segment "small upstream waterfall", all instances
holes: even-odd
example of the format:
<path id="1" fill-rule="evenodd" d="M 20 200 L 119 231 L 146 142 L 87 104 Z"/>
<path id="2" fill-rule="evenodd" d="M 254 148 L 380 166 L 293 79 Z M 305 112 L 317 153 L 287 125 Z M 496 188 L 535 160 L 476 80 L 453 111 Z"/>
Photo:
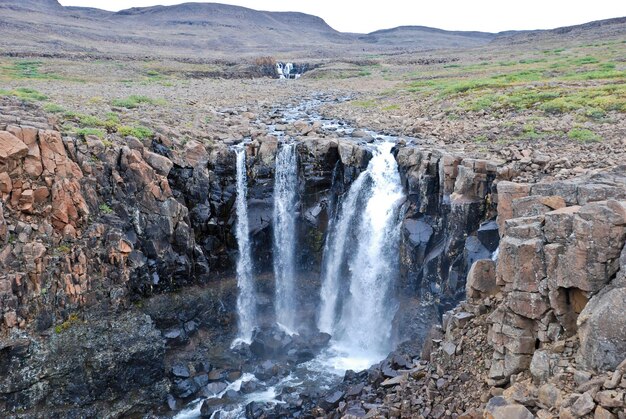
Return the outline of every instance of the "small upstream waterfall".
<path id="1" fill-rule="evenodd" d="M 245 146 L 235 148 L 236 154 L 236 178 L 237 186 L 236 209 L 237 216 L 236 227 L 236 236 L 239 252 L 236 268 L 238 287 L 237 307 L 238 319 L 238 337 L 235 342 L 241 342 L 250 343 L 253 330 L 255 326 L 256 312 L 256 296 L 253 278 L 253 267 L 251 253 L 251 247 L 249 235 L 249 227 L 247 201 L 246 149 Z"/>
<path id="2" fill-rule="evenodd" d="M 274 241 L 274 270 L 276 286 L 275 299 L 276 322 L 291 333 L 296 332 L 296 312 L 295 285 L 296 278 L 295 269 L 296 229 L 296 214 L 298 183 L 298 172 L 296 148 L 296 143 L 285 143 L 280 147 L 276 158 L 273 217 Z"/>
<path id="3" fill-rule="evenodd" d="M 347 263 L 348 268 L 349 292 L 341 311 L 341 317 L 334 328 L 333 340 L 346 351 L 365 352 L 384 356 L 391 348 L 391 336 L 392 322 L 396 307 L 392 292 L 397 274 L 398 249 L 400 234 L 398 212 L 404 196 L 396 161 L 391 153 L 392 143 L 380 143 L 374 151 L 374 155 L 366 170 L 351 187 L 337 220 L 337 230 L 327 250 L 333 254 L 327 255 L 328 262 L 322 286 L 322 312 L 320 318 L 320 327 L 328 327 L 334 317 L 338 284 L 346 279 L 340 277 L 342 264 Z M 350 239 L 349 233 L 354 223 L 349 221 L 358 216 L 354 251 L 346 252 L 346 244 Z M 365 207 L 355 214 L 361 200 Z"/>

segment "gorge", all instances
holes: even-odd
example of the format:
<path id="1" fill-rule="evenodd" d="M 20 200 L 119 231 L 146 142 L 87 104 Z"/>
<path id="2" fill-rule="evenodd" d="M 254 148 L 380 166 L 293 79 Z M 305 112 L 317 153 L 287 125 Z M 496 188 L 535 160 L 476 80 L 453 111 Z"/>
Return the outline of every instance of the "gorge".
<path id="1" fill-rule="evenodd" d="M 0 0 L 0 289 L 0 417 L 14 419 L 82 418 L 209 419 L 243 418 L 626 419 L 626 70 L 624 66 L 626 17 L 549 30 L 493 33 L 447 31 L 414 25 L 358 35 L 338 32 L 317 17 L 300 13 L 265 12 L 229 5 L 193 3 L 113 11 L 61 6 L 56 0 Z"/>

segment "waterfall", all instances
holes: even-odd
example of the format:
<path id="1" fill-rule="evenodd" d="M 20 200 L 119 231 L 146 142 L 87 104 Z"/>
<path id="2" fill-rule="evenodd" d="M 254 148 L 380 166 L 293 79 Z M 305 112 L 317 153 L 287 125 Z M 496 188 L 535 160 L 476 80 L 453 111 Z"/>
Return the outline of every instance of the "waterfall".
<path id="1" fill-rule="evenodd" d="M 296 280 L 295 273 L 296 225 L 296 212 L 298 181 L 298 172 L 296 148 L 296 143 L 285 143 L 279 150 L 276 158 L 273 218 L 274 240 L 274 270 L 276 287 L 275 296 L 276 322 L 291 333 L 295 332 L 296 325 L 296 304 L 294 284 Z"/>
<path id="2" fill-rule="evenodd" d="M 391 347 L 391 336 L 392 322 L 396 307 L 393 291 L 397 270 L 400 232 L 399 208 L 404 196 L 396 161 L 391 153 L 392 143 L 385 142 L 377 145 L 373 156 L 367 168 L 352 185 L 338 215 L 335 232 L 329 238 L 321 293 L 322 303 L 319 324 L 321 330 L 334 330 L 333 340 L 339 345 L 351 351 L 374 353 L 383 356 Z M 349 279 L 349 294 L 343 303 L 340 318 L 336 321 L 337 299 L 340 283 Z M 341 278 L 343 263 L 348 265 L 348 278 Z M 354 242 L 354 249 L 345 250 L 348 242 Z M 355 240 L 351 240 L 351 234 L 355 234 Z M 362 202 L 364 208 L 358 208 Z"/>
<path id="3" fill-rule="evenodd" d="M 321 305 L 318 323 L 319 330 L 333 335 L 336 323 L 336 316 L 338 297 L 340 290 L 340 282 L 341 269 L 344 263 L 344 256 L 348 240 L 348 233 L 353 224 L 357 208 L 358 199 L 362 192 L 368 172 L 363 172 L 353 183 L 345 199 L 341 202 L 337 217 L 332 219 L 328 229 L 329 233 L 325 244 L 322 271 Z"/>
<path id="4" fill-rule="evenodd" d="M 236 227 L 236 237 L 238 245 L 239 254 L 236 267 L 238 290 L 237 304 L 238 320 L 238 337 L 235 342 L 241 341 L 247 343 L 251 342 L 252 333 L 255 326 L 256 312 L 256 300 L 252 270 L 251 243 L 250 245 L 247 199 L 246 151 L 245 146 L 235 147 L 236 155 L 236 178 L 237 186 L 236 209 L 237 216 Z"/>

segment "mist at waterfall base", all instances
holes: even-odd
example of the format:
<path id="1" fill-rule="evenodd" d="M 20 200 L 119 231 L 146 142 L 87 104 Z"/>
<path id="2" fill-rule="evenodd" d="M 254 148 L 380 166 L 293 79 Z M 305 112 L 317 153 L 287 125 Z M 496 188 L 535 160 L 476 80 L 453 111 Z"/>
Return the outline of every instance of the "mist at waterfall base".
<path id="1" fill-rule="evenodd" d="M 338 385 L 347 370 L 360 371 L 380 362 L 394 349 L 392 341 L 392 324 L 398 305 L 393 293 L 398 275 L 401 211 L 405 198 L 396 161 L 392 153 L 393 142 L 381 138 L 367 145 L 372 155 L 367 167 L 344 190 L 329 209 L 330 217 L 323 251 L 316 321 L 304 323 L 301 303 L 296 292 L 298 282 L 307 276 L 299 271 L 295 255 L 298 245 L 297 226 L 300 204 L 300 183 L 298 167 L 297 143 L 289 138 L 279 136 L 280 142 L 276 155 L 274 182 L 272 228 L 273 232 L 274 320 L 279 329 L 289 334 L 305 332 L 315 323 L 319 330 L 331 335 L 330 344 L 312 359 L 296 365 L 288 375 L 277 381 L 262 382 L 253 374 L 246 373 L 221 392 L 209 398 L 218 402 L 229 389 L 238 391 L 244 381 L 259 383 L 259 390 L 241 396 L 236 405 L 225 405 L 220 411 L 220 418 L 245 418 L 246 405 L 251 402 L 275 404 L 284 403 L 279 396 L 284 392 L 325 392 Z M 256 327 L 264 327 L 256 306 L 257 299 L 247 205 L 246 144 L 235 145 L 237 184 L 236 211 L 236 236 L 238 247 L 237 270 L 238 294 L 237 298 L 238 334 L 231 348 L 250 343 Z M 180 419 L 199 417 L 203 400 L 199 400 L 176 416 Z"/>

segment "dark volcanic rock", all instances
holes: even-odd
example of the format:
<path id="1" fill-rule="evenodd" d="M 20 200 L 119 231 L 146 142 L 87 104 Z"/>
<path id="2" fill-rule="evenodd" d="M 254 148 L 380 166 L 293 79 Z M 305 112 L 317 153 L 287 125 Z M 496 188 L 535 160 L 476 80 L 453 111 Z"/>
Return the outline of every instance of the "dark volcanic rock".
<path id="1" fill-rule="evenodd" d="M 166 399 L 167 391 L 164 363 L 165 346 L 160 334 L 147 316 L 128 313 L 114 320 L 104 319 L 83 321 L 76 319 L 66 329 L 41 340 L 30 339 L 5 341 L 0 345 L 0 402 L 5 412 L 27 412 L 33 414 L 44 411 L 47 415 L 62 414 L 70 403 L 76 416 L 93 416 L 140 413 L 150 406 L 162 405 Z"/>

